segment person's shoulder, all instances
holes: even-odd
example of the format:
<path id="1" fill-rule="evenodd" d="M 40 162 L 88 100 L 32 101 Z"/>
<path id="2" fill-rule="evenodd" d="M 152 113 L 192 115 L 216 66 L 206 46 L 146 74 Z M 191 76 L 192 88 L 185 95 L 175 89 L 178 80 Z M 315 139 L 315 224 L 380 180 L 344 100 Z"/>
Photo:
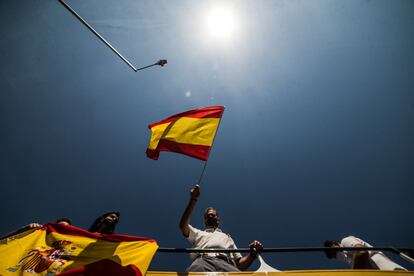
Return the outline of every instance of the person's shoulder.
<path id="1" fill-rule="evenodd" d="M 358 238 L 352 235 L 350 235 L 345 237 L 341 240 L 348 239 L 358 239 Z"/>
<path id="2" fill-rule="evenodd" d="M 354 236 L 347 236 L 341 240 L 341 245 L 345 247 L 351 247 L 358 246 L 363 246 L 364 242 L 360 239 Z"/>
<path id="3" fill-rule="evenodd" d="M 203 231 L 189 224 L 188 226 L 190 230 L 190 232 L 194 232 L 192 233 L 199 232 Z"/>

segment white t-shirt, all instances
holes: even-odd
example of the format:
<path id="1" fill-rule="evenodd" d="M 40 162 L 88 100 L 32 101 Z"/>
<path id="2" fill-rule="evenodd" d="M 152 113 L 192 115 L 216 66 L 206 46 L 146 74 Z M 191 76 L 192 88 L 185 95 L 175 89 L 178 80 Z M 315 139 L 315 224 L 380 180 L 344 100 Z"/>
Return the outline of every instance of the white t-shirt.
<path id="1" fill-rule="evenodd" d="M 370 257 L 371 263 L 375 267 L 381 270 L 407 270 L 394 262 L 384 255 L 384 253 L 380 251 L 368 251 Z M 359 246 L 364 247 L 374 247 L 366 242 L 360 239 L 353 236 L 349 236 L 341 240 L 341 247 L 355 247 Z M 345 253 L 346 259 L 345 261 L 351 264 L 352 262 L 352 258 L 354 251 L 342 251 Z"/>
<path id="2" fill-rule="evenodd" d="M 213 229 L 200 230 L 189 225 L 189 235 L 187 239 L 192 245 L 193 248 L 208 249 L 208 248 L 231 249 L 238 249 L 234 242 L 230 235 L 223 233 L 219 228 Z M 222 253 L 215 253 L 209 254 L 211 253 L 205 254 L 208 255 L 215 256 L 218 254 L 225 255 L 234 260 L 236 260 L 242 257 L 241 253 L 236 252 L 228 254 Z M 192 253 L 191 256 L 192 260 L 196 259 L 201 253 Z"/>

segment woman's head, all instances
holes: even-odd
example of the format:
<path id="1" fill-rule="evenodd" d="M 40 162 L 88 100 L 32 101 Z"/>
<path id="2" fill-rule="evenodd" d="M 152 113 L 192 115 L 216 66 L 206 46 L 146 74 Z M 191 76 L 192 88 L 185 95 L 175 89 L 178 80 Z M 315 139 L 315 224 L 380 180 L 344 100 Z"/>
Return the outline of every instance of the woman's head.
<path id="1" fill-rule="evenodd" d="M 104 234 L 113 234 L 115 230 L 115 228 L 119 220 L 120 214 L 119 212 L 113 211 L 102 215 L 102 216 L 98 217 L 88 231 L 92 232 Z"/>
<path id="2" fill-rule="evenodd" d="M 56 224 L 68 225 L 72 225 L 72 223 L 70 219 L 65 217 L 61 218 L 60 218 L 55 221 Z"/>

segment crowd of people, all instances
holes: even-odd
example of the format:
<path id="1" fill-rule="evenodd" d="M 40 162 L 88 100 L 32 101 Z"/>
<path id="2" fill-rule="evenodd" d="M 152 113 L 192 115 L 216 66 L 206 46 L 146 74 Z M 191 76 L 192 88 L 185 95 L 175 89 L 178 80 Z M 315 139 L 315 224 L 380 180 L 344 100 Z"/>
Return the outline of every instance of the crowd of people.
<path id="1" fill-rule="evenodd" d="M 190 224 L 192 212 L 200 195 L 200 188 L 197 184 L 190 192 L 190 198 L 182 216 L 179 225 L 182 235 L 191 243 L 192 248 L 203 249 L 237 249 L 236 244 L 229 234 L 223 232 L 219 227 L 220 223 L 220 219 L 218 211 L 212 207 L 208 207 L 204 213 L 204 219 L 205 229 L 202 230 L 195 227 Z M 186 269 L 186 272 L 234 272 L 246 270 L 253 262 L 257 258 L 257 254 L 263 249 L 262 243 L 254 239 L 249 245 L 250 253 L 244 256 L 237 252 L 231 253 L 191 253 L 192 264 Z M 380 251 L 357 250 L 353 251 L 339 250 L 326 250 L 325 252 L 328 258 L 335 258 L 346 262 L 354 269 L 405 270 L 406 269 L 386 257 L 384 253 Z M 109 235 L 113 234 L 120 217 L 120 212 L 113 211 L 104 214 L 96 219 L 89 229 L 89 232 Z M 329 248 L 354 247 L 372 247 L 370 244 L 356 237 L 350 236 L 339 241 L 335 240 L 329 240 L 325 241 L 324 246 Z M 31 223 L 19 229 L 0 237 L 1 240 L 15 236 L 31 230 L 35 230 L 44 226 L 38 223 Z M 65 218 L 61 218 L 53 222 L 57 224 L 72 225 L 71 219 Z"/>
<path id="2" fill-rule="evenodd" d="M 205 230 L 201 230 L 190 225 L 190 221 L 192 212 L 200 195 L 200 188 L 197 184 L 190 192 L 190 199 L 180 221 L 179 227 L 184 237 L 191 243 L 193 248 L 206 249 L 210 248 L 233 249 L 237 248 L 233 240 L 229 234 L 223 233 L 219 227 L 220 222 L 220 218 L 216 209 L 211 207 L 207 208 L 204 213 Z M 244 256 L 238 253 L 225 254 L 223 253 L 198 253 L 192 255 L 192 264 L 187 268 L 186 272 L 209 272 L 220 271 L 229 272 L 246 270 L 257 256 L 257 253 L 264 247 L 259 241 L 255 240 L 249 244 L 251 251 L 248 255 Z M 358 251 L 326 250 L 327 258 L 336 258 L 345 261 L 350 264 L 353 269 L 369 269 L 392 270 L 407 270 L 386 257 L 382 251 Z M 325 241 L 325 247 L 372 247 L 370 244 L 352 236 L 344 238 L 341 242 L 335 241 Z"/>

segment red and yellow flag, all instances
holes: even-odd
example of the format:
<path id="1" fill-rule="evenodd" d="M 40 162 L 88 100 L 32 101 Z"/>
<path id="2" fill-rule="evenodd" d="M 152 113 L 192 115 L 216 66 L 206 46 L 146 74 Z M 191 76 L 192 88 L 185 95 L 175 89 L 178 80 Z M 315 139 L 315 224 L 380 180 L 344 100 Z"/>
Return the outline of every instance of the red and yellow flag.
<path id="1" fill-rule="evenodd" d="M 57 224 L 48 224 L 43 227 L 30 233 L 25 233 L 0 241 L 0 275 L 4 276 L 21 275 L 44 275 L 51 276 L 58 275 L 62 276 L 97 275 L 135 275 L 140 276 L 145 275 L 153 256 L 158 248 L 157 241 L 145 238 L 122 235 L 108 235 L 91 233 L 85 230 L 76 227 Z"/>
<path id="2" fill-rule="evenodd" d="M 161 151 L 167 151 L 179 153 L 203 160 L 207 160 L 213 143 L 214 137 L 224 110 L 224 106 L 211 106 L 209 107 L 201 108 L 188 111 L 174 115 L 162 121 L 152 124 L 148 126 L 152 133 L 149 145 L 146 153 L 149 158 L 157 160 Z"/>

